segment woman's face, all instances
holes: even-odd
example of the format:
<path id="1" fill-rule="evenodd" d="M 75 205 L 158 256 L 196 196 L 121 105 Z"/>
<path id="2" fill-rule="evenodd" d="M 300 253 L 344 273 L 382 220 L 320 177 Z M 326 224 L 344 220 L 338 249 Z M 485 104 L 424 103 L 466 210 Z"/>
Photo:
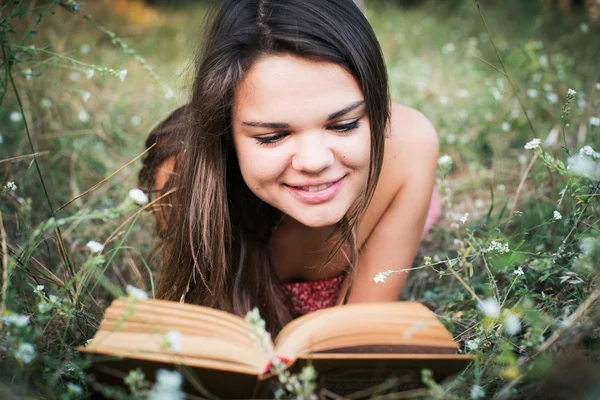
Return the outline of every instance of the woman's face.
<path id="1" fill-rule="evenodd" d="M 366 187 L 370 158 L 370 127 L 362 92 L 353 76 L 337 64 L 311 61 L 289 55 L 263 57 L 255 62 L 242 81 L 236 93 L 233 110 L 233 138 L 243 179 L 256 196 L 305 226 L 312 227 L 330 226 L 339 222 Z"/>

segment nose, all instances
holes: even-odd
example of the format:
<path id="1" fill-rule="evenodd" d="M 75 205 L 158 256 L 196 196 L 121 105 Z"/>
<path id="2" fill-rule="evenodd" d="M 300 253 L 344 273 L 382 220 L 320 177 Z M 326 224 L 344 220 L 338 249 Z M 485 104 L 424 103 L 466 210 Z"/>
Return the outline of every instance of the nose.
<path id="1" fill-rule="evenodd" d="M 292 159 L 292 167 L 299 171 L 310 173 L 318 173 L 330 167 L 334 164 L 334 155 L 326 139 L 324 134 L 316 133 L 307 133 L 298 138 L 295 148 L 295 152 Z"/>

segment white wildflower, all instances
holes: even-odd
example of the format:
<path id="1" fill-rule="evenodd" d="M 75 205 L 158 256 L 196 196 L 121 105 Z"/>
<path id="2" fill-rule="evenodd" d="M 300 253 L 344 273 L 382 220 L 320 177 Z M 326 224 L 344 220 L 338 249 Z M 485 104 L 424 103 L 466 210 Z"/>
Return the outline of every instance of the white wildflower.
<path id="1" fill-rule="evenodd" d="M 497 190 L 502 191 L 500 192 L 504 192 L 506 189 L 506 188 L 504 184 L 497 184 L 496 186 Z"/>
<path id="2" fill-rule="evenodd" d="M 480 399 L 485 398 L 485 391 L 480 385 L 474 384 L 471 388 L 470 399 L 472 400 L 476 400 Z"/>
<path id="3" fill-rule="evenodd" d="M 23 74 L 26 78 L 26 80 L 31 80 L 32 76 L 33 76 L 33 72 L 31 68 L 28 68 L 22 71 Z"/>
<path id="4" fill-rule="evenodd" d="M 503 122 L 501 126 L 501 127 L 504 132 L 508 132 L 510 130 L 511 126 L 511 124 L 507 122 Z"/>
<path id="5" fill-rule="evenodd" d="M 126 69 L 119 71 L 119 78 L 122 83 L 124 81 L 126 77 L 128 72 L 127 69 Z"/>
<path id="6" fill-rule="evenodd" d="M 34 293 L 41 293 L 44 289 L 45 288 L 44 285 L 36 285 L 36 288 L 34 289 Z"/>
<path id="7" fill-rule="evenodd" d="M 50 304 L 53 305 L 59 305 L 63 302 L 62 301 L 58 296 L 50 294 L 48 298 Z"/>
<path id="8" fill-rule="evenodd" d="M 600 158 L 600 155 L 597 154 L 591 146 L 587 145 L 585 146 L 579 150 L 579 153 L 591 157 L 595 156 L 599 156 Z"/>
<path id="9" fill-rule="evenodd" d="M 52 305 L 44 301 L 42 301 L 37 304 L 37 308 L 40 313 L 43 314 L 50 310 L 52 307 Z"/>
<path id="10" fill-rule="evenodd" d="M 146 292 L 134 286 L 130 285 L 126 286 L 126 291 L 129 297 L 134 299 L 137 300 L 144 300 L 148 299 L 148 296 Z"/>
<path id="11" fill-rule="evenodd" d="M 485 206 L 485 202 L 482 200 L 480 199 L 476 199 L 474 203 L 475 207 L 479 209 L 483 208 Z"/>
<path id="12" fill-rule="evenodd" d="M 142 121 L 142 118 L 138 115 L 134 115 L 131 119 L 131 124 L 135 126 L 140 125 Z"/>
<path id="13" fill-rule="evenodd" d="M 179 331 L 173 330 L 170 331 L 165 334 L 165 339 L 167 343 L 170 350 L 176 353 L 177 353 L 181 352 L 182 346 L 182 335 Z"/>
<path id="14" fill-rule="evenodd" d="M 533 88 L 531 88 L 527 90 L 527 96 L 531 98 L 536 98 L 538 95 L 538 91 L 535 89 Z"/>
<path id="15" fill-rule="evenodd" d="M 599 82 L 597 83 L 596 84 L 596 89 L 600 90 L 600 82 Z"/>
<path id="16" fill-rule="evenodd" d="M 600 117 L 592 116 L 589 120 L 589 124 L 596 127 L 600 126 Z"/>
<path id="17" fill-rule="evenodd" d="M 497 318 L 500 314 L 500 306 L 498 302 L 495 298 L 491 297 L 480 301 L 478 307 L 483 314 L 487 317 L 493 318 Z"/>
<path id="18" fill-rule="evenodd" d="M 12 111 L 10 115 L 10 120 L 13 122 L 18 122 L 22 120 L 22 116 L 21 112 L 17 111 Z"/>
<path id="19" fill-rule="evenodd" d="M 502 254 L 508 253 L 510 250 L 508 244 L 509 243 L 504 243 L 493 240 L 490 244 L 487 249 L 487 252 L 496 252 Z"/>
<path id="20" fill-rule="evenodd" d="M 553 219 L 557 221 L 562 219 L 562 216 L 560 212 L 555 210 L 553 213 Z"/>
<path id="21" fill-rule="evenodd" d="M 443 105 L 448 104 L 449 100 L 448 96 L 440 96 L 439 100 L 440 104 L 442 104 Z"/>
<path id="22" fill-rule="evenodd" d="M 78 120 L 85 123 L 86 122 L 88 122 L 90 118 L 89 114 L 87 111 L 83 110 L 78 113 Z"/>
<path id="23" fill-rule="evenodd" d="M 17 186 L 14 182 L 10 181 L 12 182 L 7 182 L 6 186 L 5 184 L 5 189 L 11 191 L 15 191 L 17 190 Z"/>
<path id="24" fill-rule="evenodd" d="M 375 283 L 384 283 L 385 281 L 393 271 L 389 270 L 385 272 L 379 272 L 374 278 Z"/>
<path id="25" fill-rule="evenodd" d="M 549 67 L 548 66 L 548 59 L 547 55 L 541 55 L 539 59 L 540 66 L 543 68 Z"/>
<path id="26" fill-rule="evenodd" d="M 14 356 L 17 360 L 21 361 L 26 364 L 32 361 L 35 356 L 35 348 L 31 343 L 23 342 L 19 344 L 19 345 L 14 354 Z"/>
<path id="27" fill-rule="evenodd" d="M 148 202 L 148 198 L 146 194 L 140 189 L 139 188 L 135 188 L 130 190 L 128 196 L 129 194 L 129 198 L 133 199 L 138 205 L 142 205 L 147 203 Z"/>
<path id="28" fill-rule="evenodd" d="M 521 329 L 521 323 L 519 315 L 515 314 L 511 312 L 508 312 L 505 317 L 503 326 L 506 333 L 511 336 L 517 334 Z"/>
<path id="29" fill-rule="evenodd" d="M 91 96 L 91 93 L 87 91 L 83 91 L 85 92 L 82 92 L 82 99 L 85 104 L 90 98 Z"/>
<path id="30" fill-rule="evenodd" d="M 532 80 L 535 82 L 539 82 L 542 78 L 542 74 L 538 72 L 539 73 L 534 73 L 532 76 Z"/>
<path id="31" fill-rule="evenodd" d="M 543 83 L 543 89 L 547 92 L 548 92 L 552 91 L 553 87 L 549 83 L 545 83 L 544 85 Z"/>
<path id="32" fill-rule="evenodd" d="M 70 382 L 68 382 L 67 385 L 68 393 L 73 394 L 82 394 L 83 391 L 81 386 L 78 385 Z"/>
<path id="33" fill-rule="evenodd" d="M 85 346 L 89 346 L 93 341 L 93 338 L 89 338 L 91 339 L 87 339 L 85 345 Z"/>
<path id="34" fill-rule="evenodd" d="M 469 91 L 463 88 L 458 91 L 458 97 L 462 98 L 466 98 L 469 97 Z"/>
<path id="35" fill-rule="evenodd" d="M 438 159 L 438 166 L 446 168 L 450 168 L 452 166 L 453 162 L 451 155 L 445 154 Z"/>
<path id="36" fill-rule="evenodd" d="M 465 344 L 468 349 L 472 351 L 478 349 L 480 344 L 481 340 L 480 338 L 474 338 L 476 339 L 468 340 L 465 343 Z"/>
<path id="37" fill-rule="evenodd" d="M 499 101 L 502 97 L 502 94 L 499 89 L 495 87 L 491 87 L 489 90 L 490 94 L 491 93 L 495 100 Z"/>
<path id="38" fill-rule="evenodd" d="M 469 213 L 466 213 L 461 216 L 460 221 L 464 224 L 466 223 L 469 216 Z"/>
<path id="39" fill-rule="evenodd" d="M 581 23 L 579 27 L 580 27 L 580 29 L 583 33 L 587 33 L 589 30 L 589 25 L 586 23 Z"/>
<path id="40" fill-rule="evenodd" d="M 87 73 L 86 72 L 86 77 L 88 80 L 92 78 L 93 77 L 95 73 L 94 69 L 89 69 Z"/>
<path id="41" fill-rule="evenodd" d="M 181 389 L 183 379 L 180 373 L 176 371 L 171 371 L 163 369 L 158 369 L 156 373 L 156 383 L 152 389 L 148 394 L 147 400 L 183 400 L 185 396 Z"/>
<path id="42" fill-rule="evenodd" d="M 90 52 L 91 48 L 89 44 L 83 44 L 80 48 L 80 52 L 85 55 L 86 55 Z"/>
<path id="43" fill-rule="evenodd" d="M 446 141 L 448 144 L 452 144 L 456 142 L 456 135 L 452 133 L 449 134 L 445 136 Z"/>
<path id="44" fill-rule="evenodd" d="M 578 93 L 576 91 L 570 88 L 569 88 L 567 92 L 567 95 L 570 96 L 574 96 Z"/>
<path id="45" fill-rule="evenodd" d="M 77 72 L 72 72 L 69 77 L 72 81 L 78 81 L 80 78 L 80 74 Z"/>
<path id="46" fill-rule="evenodd" d="M 525 144 L 524 148 L 528 150 L 530 150 L 538 148 L 541 143 L 541 140 L 538 138 L 534 138 L 534 139 Z"/>
<path id="47" fill-rule="evenodd" d="M 518 276 L 516 277 L 524 275 L 524 272 L 522 268 L 523 267 L 519 267 L 513 271 L 514 275 Z"/>
<path id="48" fill-rule="evenodd" d="M 29 317 L 27 315 L 21 314 L 10 314 L 3 317 L 2 318 L 3 322 L 10 326 L 21 327 L 23 327 L 29 325 L 30 321 Z"/>
<path id="49" fill-rule="evenodd" d="M 578 154 L 568 158 L 567 165 L 568 163 L 568 169 L 574 174 L 581 177 L 586 178 L 593 180 L 600 180 L 600 164 L 596 162 L 591 158 L 583 154 Z"/>
<path id="50" fill-rule="evenodd" d="M 553 92 L 549 92 L 546 96 L 547 99 L 550 104 L 554 104 L 558 103 L 559 99 L 558 95 L 557 94 Z"/>
<path id="51" fill-rule="evenodd" d="M 47 109 L 51 107 L 52 105 L 53 104 L 51 99 L 47 98 L 42 98 L 40 101 L 40 106 Z"/>
<path id="52" fill-rule="evenodd" d="M 101 243 L 92 240 L 87 243 L 86 246 L 92 253 L 98 253 L 103 251 L 104 247 Z"/>

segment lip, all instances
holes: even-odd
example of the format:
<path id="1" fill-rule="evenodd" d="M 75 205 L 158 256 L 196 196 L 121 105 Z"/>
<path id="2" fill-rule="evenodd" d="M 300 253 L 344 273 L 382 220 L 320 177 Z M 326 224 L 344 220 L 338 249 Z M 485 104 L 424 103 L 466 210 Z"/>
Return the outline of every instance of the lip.
<path id="1" fill-rule="evenodd" d="M 319 191 L 311 192 L 304 190 L 300 189 L 296 187 L 285 184 L 284 185 L 289 191 L 299 199 L 304 202 L 310 204 L 318 204 L 326 202 L 334 198 L 339 191 L 345 179 L 345 176 L 338 180 L 334 182 L 331 186 Z M 318 184 L 312 184 L 310 185 L 299 185 L 302 186 L 318 186 Z M 320 183 L 322 184 L 331 182 L 332 181 Z"/>

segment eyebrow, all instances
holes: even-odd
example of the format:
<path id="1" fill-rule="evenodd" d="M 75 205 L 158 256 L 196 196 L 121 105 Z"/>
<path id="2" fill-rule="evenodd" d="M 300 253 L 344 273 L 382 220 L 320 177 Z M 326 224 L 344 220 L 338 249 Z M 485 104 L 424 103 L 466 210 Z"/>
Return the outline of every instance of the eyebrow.
<path id="1" fill-rule="evenodd" d="M 251 121 L 242 122 L 242 126 L 248 126 L 265 128 L 278 129 L 286 129 L 290 128 L 290 124 L 282 122 L 265 122 Z M 332 113 L 328 116 L 327 121 L 331 121 L 348 113 L 365 104 L 365 100 L 360 100 L 349 105 L 338 111 Z"/>

